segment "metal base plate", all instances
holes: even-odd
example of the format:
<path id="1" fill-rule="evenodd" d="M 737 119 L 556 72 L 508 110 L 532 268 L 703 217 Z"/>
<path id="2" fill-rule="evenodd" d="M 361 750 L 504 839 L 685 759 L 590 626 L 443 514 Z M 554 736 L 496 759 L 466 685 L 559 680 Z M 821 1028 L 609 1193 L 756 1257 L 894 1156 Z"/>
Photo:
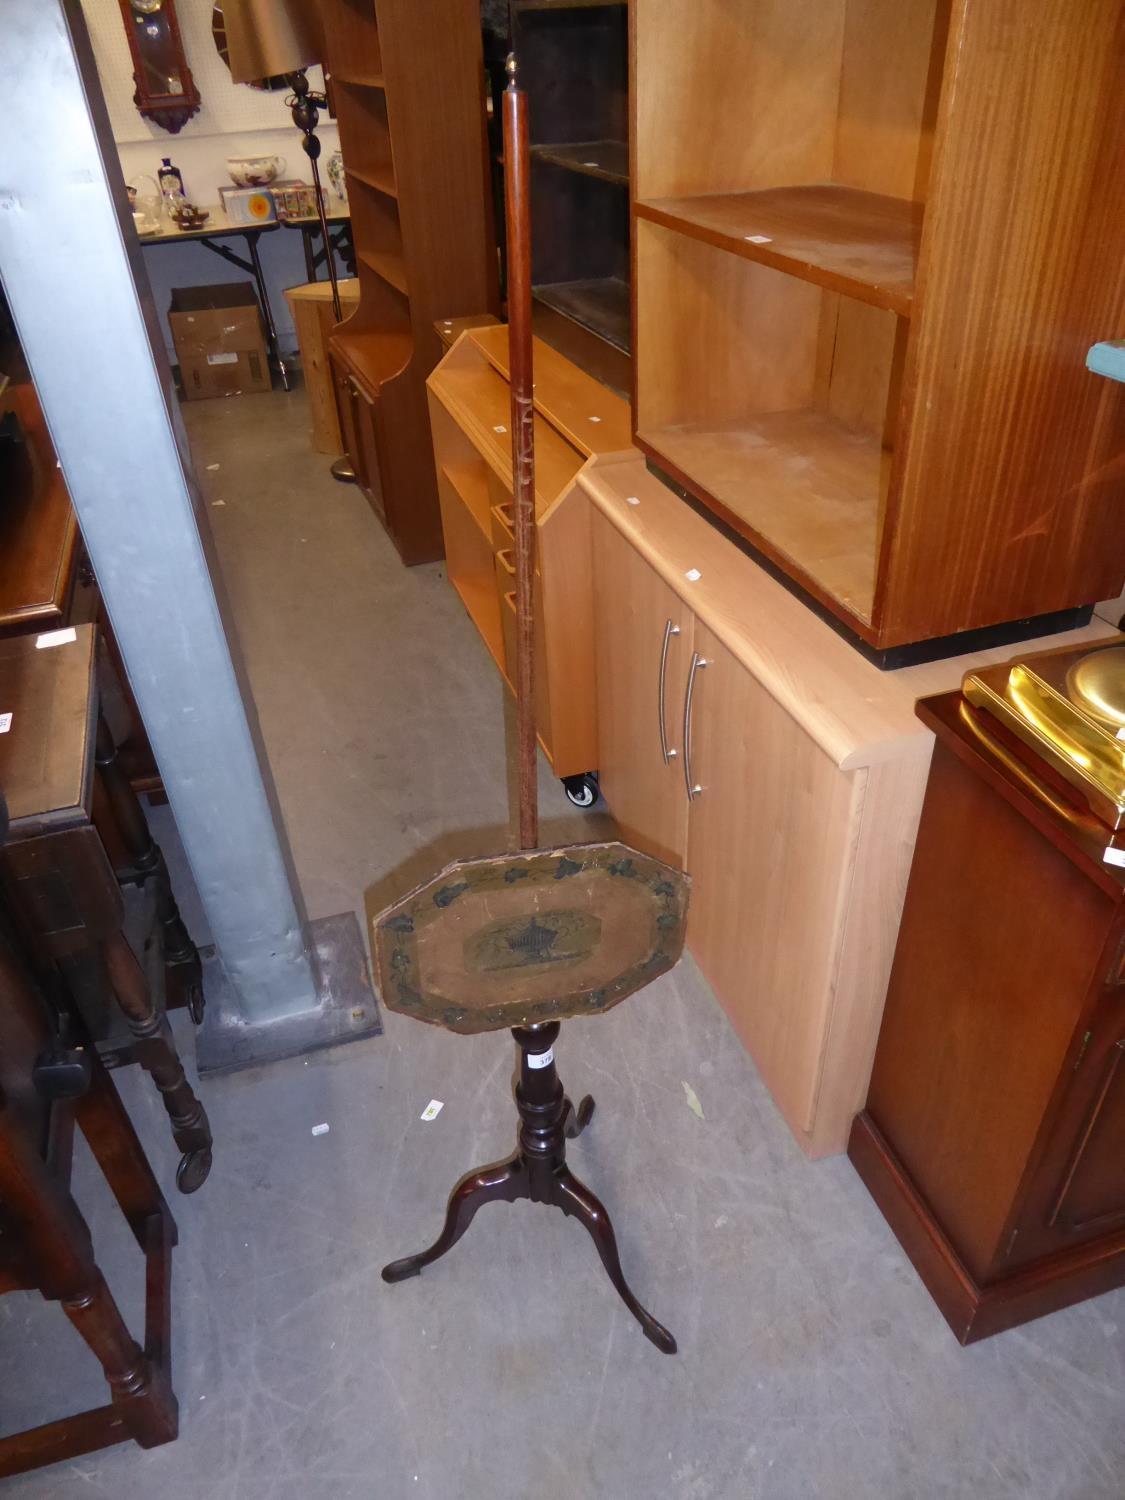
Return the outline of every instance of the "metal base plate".
<path id="1" fill-rule="evenodd" d="M 348 912 L 309 922 L 315 969 L 319 976 L 319 1003 L 309 1011 L 263 1023 L 249 1024 L 240 1014 L 219 960 L 204 963 L 204 987 L 207 1000 L 206 1014 L 196 1042 L 197 1067 L 201 1078 L 253 1067 L 382 1033 L 383 1028 L 371 983 L 362 934 L 354 913 Z"/>

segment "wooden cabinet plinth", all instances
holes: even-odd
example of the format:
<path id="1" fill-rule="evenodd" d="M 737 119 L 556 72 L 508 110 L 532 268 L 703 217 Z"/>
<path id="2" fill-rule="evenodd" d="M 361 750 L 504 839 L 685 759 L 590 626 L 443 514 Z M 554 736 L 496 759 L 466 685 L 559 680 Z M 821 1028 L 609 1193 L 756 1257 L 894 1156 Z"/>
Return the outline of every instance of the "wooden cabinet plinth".
<path id="1" fill-rule="evenodd" d="M 848 1150 L 854 1163 L 959 1340 L 973 1341 L 1125 1283 L 1125 869 L 1104 860 L 1112 835 L 1019 744 L 955 693 L 920 704 L 919 714 L 938 735 L 866 1109 L 856 1122 Z"/>

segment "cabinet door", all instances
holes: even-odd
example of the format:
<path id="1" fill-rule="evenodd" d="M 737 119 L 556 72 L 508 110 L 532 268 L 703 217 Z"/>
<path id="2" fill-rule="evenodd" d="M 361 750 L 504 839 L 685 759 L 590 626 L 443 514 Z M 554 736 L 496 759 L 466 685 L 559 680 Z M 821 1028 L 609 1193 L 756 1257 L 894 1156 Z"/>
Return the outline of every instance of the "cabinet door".
<path id="1" fill-rule="evenodd" d="M 1028 1191 L 1018 1229 L 1007 1248 L 1007 1260 L 1012 1266 L 1121 1228 L 1125 1221 L 1125 986 L 1121 982 L 1105 988 L 1091 1018 L 1076 1038 L 1064 1069 L 1070 1079 L 1043 1160 Z"/>
<path id="2" fill-rule="evenodd" d="M 601 789 L 625 840 L 639 849 L 682 867 L 687 845 L 687 800 L 682 768 L 682 711 L 692 639 L 692 616 L 683 603 L 604 516 L 593 515 L 594 600 L 597 684 L 598 762 Z"/>
<path id="3" fill-rule="evenodd" d="M 363 487 L 369 501 L 382 520 L 386 521 L 381 478 L 378 424 L 379 411 L 377 403 L 368 396 L 362 386 L 353 381 L 358 444 L 362 457 Z"/>
<path id="4" fill-rule="evenodd" d="M 340 420 L 341 435 L 346 455 L 356 475 L 357 482 L 366 491 L 367 483 L 363 465 L 363 456 L 358 439 L 356 405 L 358 400 L 352 379 L 343 367 L 333 359 L 332 364 L 334 373 L 338 415 Z"/>
<path id="5" fill-rule="evenodd" d="M 863 773 L 842 773 L 710 631 L 696 622 L 694 652 L 701 660 L 694 683 L 689 743 L 691 779 L 698 789 L 690 804 L 687 867 L 692 877 L 687 943 L 793 1130 L 806 1133 L 812 1127 L 863 794 Z"/>

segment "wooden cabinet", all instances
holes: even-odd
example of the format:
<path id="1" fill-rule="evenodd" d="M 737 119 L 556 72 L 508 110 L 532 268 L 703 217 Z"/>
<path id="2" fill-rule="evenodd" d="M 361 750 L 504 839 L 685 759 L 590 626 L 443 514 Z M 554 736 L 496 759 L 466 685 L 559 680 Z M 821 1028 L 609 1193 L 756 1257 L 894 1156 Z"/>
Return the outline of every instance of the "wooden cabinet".
<path id="1" fill-rule="evenodd" d="M 329 349 L 338 374 L 343 437 L 359 483 L 406 563 L 421 563 L 442 556 L 441 520 L 429 433 L 425 380 L 442 353 L 433 320 L 481 313 L 498 302 L 484 132 L 483 65 L 479 8 L 472 0 L 378 0 L 325 0 L 322 12 L 347 182 L 360 296 L 359 305 L 333 335 Z"/>
<path id="2" fill-rule="evenodd" d="M 1004 649 L 882 673 L 645 470 L 643 462 L 590 464 L 577 479 L 589 502 L 597 699 L 597 762 L 603 794 L 625 837 L 641 849 L 685 865 L 692 880 L 688 944 L 799 1142 L 814 1157 L 841 1151 L 866 1093 L 933 740 L 913 712 L 917 696 L 958 683 L 968 666 L 1006 658 Z M 1072 641 L 1106 638 L 1103 624 L 1072 633 Z M 660 689 L 665 637 L 663 726 L 667 746 L 661 743 Z"/>
<path id="3" fill-rule="evenodd" d="M 1125 442 L 1125 389 L 1085 369 L 1089 346 L 1120 334 L 1125 278 L 1125 217 L 1118 209 L 1125 107 L 1121 91 L 1120 0 L 949 0 L 817 0 L 812 6 L 763 0 L 635 0 L 631 9 L 635 412 L 636 442 L 674 482 L 701 501 L 864 644 L 879 653 L 976 629 L 1068 612 L 1119 592 L 1125 571 L 1118 479 Z"/>
<path id="4" fill-rule="evenodd" d="M 303 380 L 308 398 L 312 447 L 317 451 L 339 457 L 344 448 L 340 425 L 339 403 L 336 394 L 337 375 L 332 371 L 328 348 L 331 336 L 337 326 L 329 281 L 315 281 L 287 289 L 285 293 L 297 339 Z M 339 279 L 338 286 L 342 307 L 351 313 L 358 299 L 359 287 L 355 279 Z"/>
<path id="5" fill-rule="evenodd" d="M 1125 1282 L 1125 871 L 1103 859 L 1111 834 L 1060 785 L 1048 784 L 1033 756 L 957 693 L 923 703 L 919 711 L 938 736 L 866 1109 L 857 1120 L 848 1152 L 957 1336 L 967 1343 Z"/>

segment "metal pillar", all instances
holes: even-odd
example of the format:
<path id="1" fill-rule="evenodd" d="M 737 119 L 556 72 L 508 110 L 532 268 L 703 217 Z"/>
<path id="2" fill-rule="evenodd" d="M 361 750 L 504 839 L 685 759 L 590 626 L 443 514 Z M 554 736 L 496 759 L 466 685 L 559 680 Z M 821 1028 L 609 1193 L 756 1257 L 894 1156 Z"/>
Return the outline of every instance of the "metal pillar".
<path id="1" fill-rule="evenodd" d="M 0 11 L 0 50 L 23 98 L 35 100 L 35 140 L 12 123 L 0 133 L 0 274 L 105 601 L 222 961 L 222 974 L 208 976 L 208 1015 L 199 1044 L 200 1069 L 215 1071 L 286 1055 L 379 1030 L 359 928 L 353 914 L 306 923 L 250 697 L 228 640 L 226 603 L 211 552 L 210 526 L 191 473 L 187 444 L 128 206 L 79 0 L 5 0 Z"/>

